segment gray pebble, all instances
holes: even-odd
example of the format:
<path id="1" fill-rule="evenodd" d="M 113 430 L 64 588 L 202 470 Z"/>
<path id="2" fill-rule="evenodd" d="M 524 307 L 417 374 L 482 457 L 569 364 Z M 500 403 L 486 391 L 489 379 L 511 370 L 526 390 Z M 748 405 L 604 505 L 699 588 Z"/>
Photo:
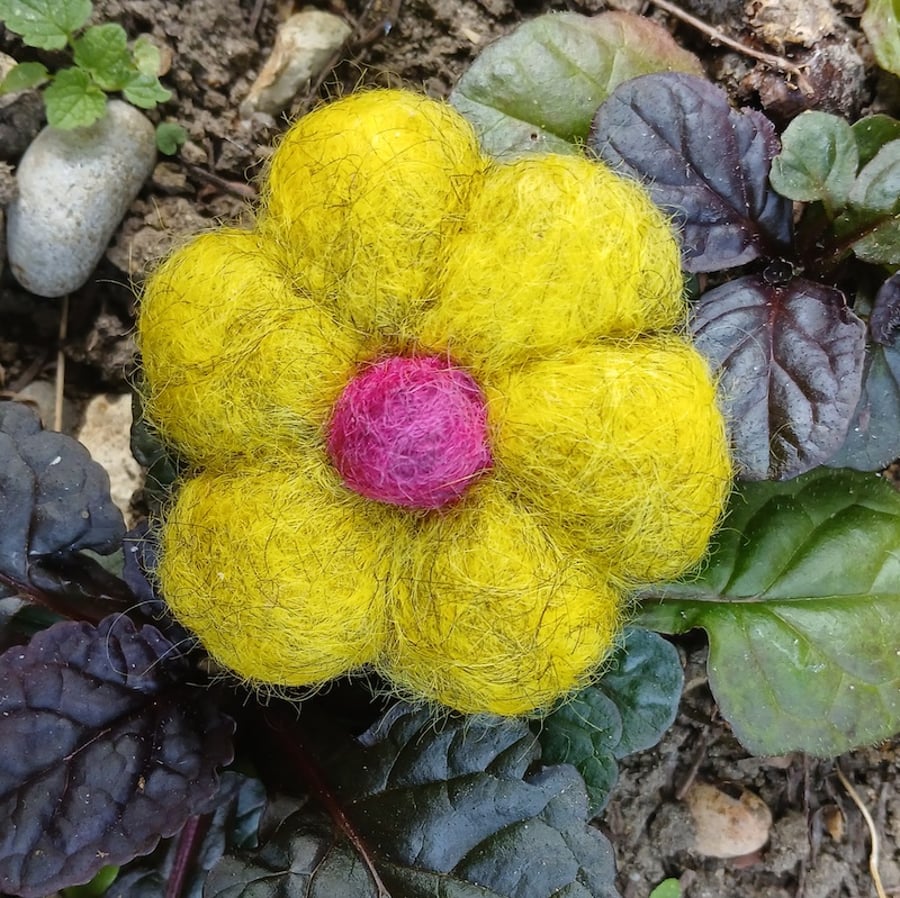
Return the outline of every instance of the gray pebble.
<path id="1" fill-rule="evenodd" d="M 59 297 L 82 286 L 90 276 L 128 208 L 154 167 L 156 155 L 154 126 L 138 110 L 122 101 L 109 101 L 105 117 L 89 127 L 65 131 L 47 127 L 34 140 L 22 158 L 17 173 L 19 196 L 8 208 L 7 253 L 11 272 L 27 290 L 42 297 Z"/>

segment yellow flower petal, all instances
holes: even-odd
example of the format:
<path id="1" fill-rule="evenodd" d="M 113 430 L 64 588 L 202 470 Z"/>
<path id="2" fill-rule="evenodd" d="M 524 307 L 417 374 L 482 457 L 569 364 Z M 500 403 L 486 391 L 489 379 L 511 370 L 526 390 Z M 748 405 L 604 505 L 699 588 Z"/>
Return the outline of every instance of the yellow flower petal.
<path id="1" fill-rule="evenodd" d="M 637 184 L 622 178 L 600 164 L 577 156 L 532 156 L 510 163 L 493 165 L 480 191 L 473 196 L 461 233 L 451 242 L 441 300 L 426 316 L 422 336 L 426 346 L 448 350 L 455 359 L 480 371 L 501 369 L 511 358 L 543 356 L 551 351 L 597 337 L 667 330 L 685 318 L 679 252 L 667 220 Z"/>
<path id="2" fill-rule="evenodd" d="M 630 343 L 611 341 L 518 368 L 495 380 L 488 393 L 496 463 L 532 505 L 548 513 L 555 526 L 571 534 L 580 550 L 601 555 L 612 572 L 627 581 L 647 581 L 675 576 L 701 559 L 729 488 L 731 469 L 723 419 L 715 405 L 715 389 L 705 362 L 689 344 L 675 337 L 647 338 Z"/>
<path id="3" fill-rule="evenodd" d="M 236 455 L 254 455 L 272 445 L 302 445 L 319 440 L 322 427 L 361 350 L 359 340 L 350 330 L 338 327 L 325 311 L 291 289 L 280 268 L 262 252 L 260 236 L 252 232 L 226 229 L 201 235 L 164 262 L 151 277 L 143 294 L 138 321 L 138 342 L 143 358 L 147 415 L 193 463 L 223 467 Z"/>
<path id="4" fill-rule="evenodd" d="M 476 186 L 485 163 L 470 125 L 448 105 L 404 91 L 367 91 L 320 108 L 299 120 L 280 143 L 269 168 L 263 227 L 279 246 L 297 281 L 338 310 L 353 326 L 403 342 L 412 335 L 416 313 L 436 295 L 436 276 L 443 263 L 445 238 L 456 230 L 470 191 Z"/>
<path id="5" fill-rule="evenodd" d="M 313 481 L 292 470 L 261 470 L 225 475 L 201 474 L 185 482 L 163 525 L 158 577 L 169 607 L 183 625 L 194 632 L 215 660 L 251 682 L 291 686 L 317 685 L 372 661 L 382 648 L 385 630 L 385 561 L 391 513 L 340 488 L 324 463 Z"/>
<path id="6" fill-rule="evenodd" d="M 469 499 L 445 514 L 426 517 L 408 555 L 394 557 L 395 581 L 388 613 L 393 619 L 393 633 L 379 667 L 400 689 L 468 713 L 521 714 L 548 706 L 587 679 L 611 648 L 619 626 L 622 599 L 599 570 L 564 555 L 529 514 L 508 501 L 494 485 L 485 484 Z"/>

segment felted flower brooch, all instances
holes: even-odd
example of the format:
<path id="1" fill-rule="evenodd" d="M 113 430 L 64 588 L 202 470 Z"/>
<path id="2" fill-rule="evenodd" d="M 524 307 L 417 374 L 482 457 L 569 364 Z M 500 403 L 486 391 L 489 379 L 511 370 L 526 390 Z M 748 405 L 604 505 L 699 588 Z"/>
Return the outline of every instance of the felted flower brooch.
<path id="1" fill-rule="evenodd" d="M 257 686 L 315 686 L 353 670 L 375 670 L 407 697 L 435 701 L 463 712 L 514 715 L 546 708 L 594 674 L 618 636 L 629 585 L 677 575 L 700 560 L 722 509 L 731 474 L 725 431 L 706 364 L 681 333 L 685 317 L 678 249 L 668 223 L 639 186 L 580 156 L 536 155 L 505 163 L 482 156 L 471 128 L 450 106 L 405 91 L 356 94 L 313 111 L 288 132 L 272 157 L 254 229 L 222 229 L 201 235 L 162 263 L 147 283 L 138 318 L 147 416 L 190 466 L 162 524 L 158 580 L 170 609 L 218 662 Z"/>

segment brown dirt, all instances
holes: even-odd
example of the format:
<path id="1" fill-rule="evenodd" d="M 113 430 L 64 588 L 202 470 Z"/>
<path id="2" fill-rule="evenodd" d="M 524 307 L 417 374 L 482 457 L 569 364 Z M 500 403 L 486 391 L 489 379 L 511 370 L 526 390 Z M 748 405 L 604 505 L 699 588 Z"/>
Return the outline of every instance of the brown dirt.
<path id="1" fill-rule="evenodd" d="M 644 896 L 666 876 L 680 877 L 688 898 L 835 898 L 875 894 L 867 866 L 869 839 L 862 818 L 833 773 L 835 762 L 800 756 L 770 759 L 749 758 L 719 718 L 703 677 L 703 647 L 684 641 L 689 685 L 677 723 L 658 747 L 627 760 L 611 805 L 600 823 L 617 845 L 621 889 L 625 898 Z M 254 0 L 102 0 L 96 4 L 96 21 L 119 21 L 132 36 L 147 31 L 172 54 L 171 69 L 165 80 L 175 96 L 157 113 L 186 127 L 191 139 L 178 158 L 161 162 L 128 214 L 95 278 L 71 298 L 65 349 L 67 397 L 80 403 L 100 391 L 126 392 L 133 361 L 133 288 L 149 265 L 182 236 L 215 222 L 240 216 L 254 180 L 284 122 L 260 115 L 243 122 L 237 110 L 269 53 L 283 3 L 263 2 L 253 29 Z M 360 20 L 369 37 L 332 71 L 323 89 L 298 98 L 291 113 L 300 114 L 324 94 L 351 90 L 357 83 L 406 84 L 443 97 L 485 44 L 546 9 L 568 9 L 591 14 L 609 7 L 599 0 L 552 3 L 536 0 L 405 0 L 396 12 L 388 0 L 332 0 L 331 10 Z M 696 0 L 684 6 L 733 37 L 770 52 L 785 52 L 806 65 L 815 91 L 805 104 L 853 118 L 868 111 L 900 112 L 898 82 L 878 72 L 858 27 L 863 0 Z M 693 776 L 717 784 L 740 784 L 761 796 L 773 812 L 774 825 L 768 846 L 751 856 L 729 861 L 699 857 L 691 851 L 691 823 L 677 794 Z M 13 395 L 33 380 L 54 380 L 61 302 L 34 298 L 17 287 L 7 270 L 0 281 L 0 388 Z M 640 0 L 622 0 L 616 7 L 649 14 L 669 27 L 680 42 L 699 54 L 710 74 L 740 102 L 763 107 L 780 124 L 799 112 L 804 102 L 780 74 L 720 45 Z M 900 742 L 845 755 L 839 762 L 873 814 L 881 843 L 881 874 L 889 895 L 900 896 Z M 0 147 L 13 165 L 28 134 L 41 124 L 33 111 L 11 124 L 0 115 Z M 0 31 L 0 49 L 21 57 L 22 45 Z M 10 181 L 0 164 L 0 196 Z"/>

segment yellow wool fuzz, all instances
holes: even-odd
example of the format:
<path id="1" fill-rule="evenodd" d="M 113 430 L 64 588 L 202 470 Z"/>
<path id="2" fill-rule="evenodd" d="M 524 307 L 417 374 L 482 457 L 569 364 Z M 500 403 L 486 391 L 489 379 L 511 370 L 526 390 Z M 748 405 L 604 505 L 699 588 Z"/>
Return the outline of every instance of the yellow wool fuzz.
<path id="1" fill-rule="evenodd" d="M 584 158 L 537 155 L 504 164 L 480 155 L 472 128 L 449 105 L 402 91 L 380 90 L 354 95 L 318 109 L 292 126 L 272 156 L 254 230 L 223 228 L 197 237 L 164 261 L 148 280 L 137 317 L 146 416 L 191 472 L 160 522 L 159 586 L 173 613 L 220 663 L 254 685 L 313 687 L 363 667 L 382 672 L 403 695 L 473 713 L 522 714 L 548 708 L 597 672 L 616 638 L 631 585 L 678 575 L 700 560 L 725 503 L 731 473 L 724 428 L 707 366 L 679 331 L 686 317 L 677 243 L 667 221 L 639 186 Z M 437 356 L 470 374 L 480 411 L 484 456 L 493 460 L 451 505 L 403 507 L 412 492 L 404 485 L 398 505 L 364 498 L 342 482 L 331 417 L 348 384 L 371 374 L 370 364 L 414 355 Z M 379 416 L 397 397 L 354 408 L 351 424 L 377 437 L 415 434 L 395 452 L 389 440 L 362 442 L 358 460 L 380 459 L 371 482 L 406 483 L 395 472 L 423 470 L 465 430 L 451 415 L 427 429 L 420 412 L 440 400 L 440 380 L 400 395 L 403 420 Z"/>
<path id="2" fill-rule="evenodd" d="M 392 540 L 380 541 L 372 533 L 391 533 L 385 510 L 341 488 L 332 475 L 312 482 L 303 472 L 265 469 L 228 474 L 204 473 L 185 481 L 165 519 L 157 578 L 168 605 L 184 626 L 195 632 L 213 659 L 254 683 L 294 686 L 316 685 L 375 660 L 385 639 L 385 583 L 388 548 Z"/>
<path id="3" fill-rule="evenodd" d="M 254 232 L 225 229 L 201 235 L 166 260 L 149 279 L 138 315 L 138 345 L 143 357 L 146 413 L 162 434 L 194 464 L 222 466 L 235 455 L 255 456 L 273 446 L 318 441 L 333 404 L 362 351 L 360 338 L 351 330 L 338 327 L 326 312 L 291 288 L 289 280 L 265 252 L 260 236 Z"/>
<path id="4" fill-rule="evenodd" d="M 437 276 L 445 260 L 445 239 L 455 231 L 470 194 L 476 189 L 487 161 L 480 153 L 472 127 L 450 107 L 404 91 L 369 91 L 320 108 L 299 121 L 285 137 L 271 161 L 264 201 L 263 227 L 282 252 L 299 284 L 346 316 L 348 322 L 367 333 L 377 332 L 401 342 L 411 336 L 411 318 L 436 294 Z"/>
<path id="5" fill-rule="evenodd" d="M 667 330 L 685 318 L 679 252 L 666 219 L 637 184 L 617 176 L 601 164 L 578 156 L 531 156 L 492 167 L 470 205 L 460 233 L 451 241 L 439 303 L 428 313 L 421 330 L 424 344 L 448 349 L 455 359 L 483 371 L 494 371 L 516 358 L 541 356 L 560 347 L 601 337 Z"/>
<path id="6" fill-rule="evenodd" d="M 495 432 L 494 457 L 527 500 L 550 515 L 552 526 L 568 533 L 581 551 L 600 555 L 618 577 L 628 582 L 645 582 L 676 576 L 700 560 L 723 508 L 732 473 L 724 422 L 715 405 L 715 388 L 704 359 L 685 340 L 671 336 L 625 342 L 607 341 L 518 367 L 492 382 L 490 409 Z"/>
<path id="7" fill-rule="evenodd" d="M 602 571 L 568 556 L 526 511 L 514 504 L 495 486 L 479 487 L 477 500 L 423 521 L 412 554 L 395 567 L 391 602 L 392 634 L 379 666 L 397 686 L 414 696 L 423 696 L 466 713 L 522 714 L 546 707 L 586 680 L 611 648 L 620 623 L 622 597 L 606 583 Z"/>

